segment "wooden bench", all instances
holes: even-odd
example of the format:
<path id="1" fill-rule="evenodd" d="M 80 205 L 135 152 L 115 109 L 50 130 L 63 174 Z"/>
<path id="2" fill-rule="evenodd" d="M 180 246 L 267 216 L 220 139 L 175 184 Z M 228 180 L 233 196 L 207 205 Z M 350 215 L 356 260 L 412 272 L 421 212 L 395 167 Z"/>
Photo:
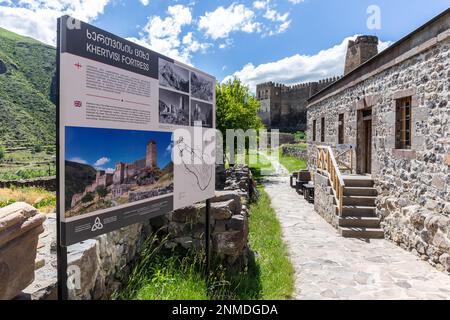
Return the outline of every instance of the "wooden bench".
<path id="1" fill-rule="evenodd" d="M 314 185 L 311 183 L 306 183 L 308 184 L 303 184 L 303 193 L 305 200 L 311 203 L 314 203 Z"/>

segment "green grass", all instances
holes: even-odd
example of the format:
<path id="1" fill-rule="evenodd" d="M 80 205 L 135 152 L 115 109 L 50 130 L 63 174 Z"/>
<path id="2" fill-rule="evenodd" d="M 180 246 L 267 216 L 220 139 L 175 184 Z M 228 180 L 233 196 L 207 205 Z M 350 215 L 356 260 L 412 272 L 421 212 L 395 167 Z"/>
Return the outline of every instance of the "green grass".
<path id="1" fill-rule="evenodd" d="M 295 144 L 290 144 L 285 146 L 289 146 L 287 147 L 297 149 L 303 150 L 306 150 L 307 148 L 307 143 L 299 143 Z"/>
<path id="2" fill-rule="evenodd" d="M 54 119 L 56 114 L 55 104 L 51 101 L 55 101 L 54 74 L 56 67 L 55 56 L 56 52 L 54 48 L 27 37 L 23 37 L 0 28 L 0 59 L 6 67 L 6 73 L 0 75 L 0 123 L 0 145 L 7 147 L 26 147 L 31 149 L 37 145 L 54 145 L 56 128 Z"/>
<path id="3" fill-rule="evenodd" d="M 126 288 L 122 291 L 117 293 L 113 298 L 122 299 L 159 300 L 207 300 L 211 299 L 226 300 L 279 300 L 291 298 L 294 287 L 293 267 L 289 260 L 287 250 L 281 236 L 281 228 L 274 211 L 271 207 L 269 198 L 262 188 L 259 188 L 260 196 L 259 200 L 251 205 L 250 210 L 249 228 L 250 232 L 249 237 L 250 246 L 255 254 L 250 259 L 246 270 L 242 272 L 227 270 L 218 262 L 213 263 L 212 271 L 209 277 L 204 276 L 204 256 L 200 254 L 186 254 L 182 252 L 164 249 L 164 241 L 160 241 L 155 237 L 150 238 L 146 244 L 139 261 L 133 270 Z"/>
<path id="4" fill-rule="evenodd" d="M 295 157 L 288 156 L 284 156 L 281 151 L 280 149 L 279 151 L 279 160 L 282 165 L 291 173 L 295 171 L 297 171 L 302 170 L 307 168 L 307 164 L 305 160 L 299 159 Z"/>
<path id="5" fill-rule="evenodd" d="M 54 211 L 56 207 L 56 195 L 54 192 L 50 192 L 42 188 L 30 187 L 23 188 L 0 188 L 0 208 L 7 206 L 16 202 L 25 202 L 37 208 L 40 212 L 49 213 Z"/>

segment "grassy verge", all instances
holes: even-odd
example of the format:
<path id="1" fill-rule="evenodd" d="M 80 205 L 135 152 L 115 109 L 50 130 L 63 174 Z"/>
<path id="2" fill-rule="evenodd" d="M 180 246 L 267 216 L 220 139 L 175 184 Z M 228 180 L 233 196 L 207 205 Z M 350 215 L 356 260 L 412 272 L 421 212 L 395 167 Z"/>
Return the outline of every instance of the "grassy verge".
<path id="1" fill-rule="evenodd" d="M 49 213 L 54 211 L 56 207 L 56 194 L 48 191 L 44 189 L 40 188 L 28 187 L 30 188 L 6 188 L 0 189 L 0 208 L 16 202 L 25 202 L 35 207 L 41 212 L 45 213 Z"/>
<path id="2" fill-rule="evenodd" d="M 164 249 L 164 241 L 160 242 L 153 238 L 148 242 L 140 258 L 129 279 L 128 286 L 115 297 L 119 299 L 162 300 L 184 300 L 188 299 L 199 300 L 217 299 L 222 300 L 252 300 L 289 299 L 292 295 L 294 283 L 293 274 L 293 268 L 289 260 L 286 247 L 281 238 L 281 228 L 274 211 L 270 206 L 270 201 L 264 190 L 260 188 L 260 197 L 258 202 L 252 204 L 250 208 L 249 228 L 250 232 L 249 236 L 250 246 L 255 254 L 250 258 L 246 272 L 235 272 L 224 269 L 219 263 L 214 263 L 213 271 L 209 277 L 203 276 L 204 270 L 204 260 L 202 254 L 190 254 L 186 255 L 180 252 Z"/>
<path id="3" fill-rule="evenodd" d="M 307 164 L 305 160 L 304 160 L 289 156 L 284 156 L 281 151 L 280 149 L 279 151 L 279 160 L 282 165 L 290 172 L 292 172 L 302 170 L 307 168 Z"/>

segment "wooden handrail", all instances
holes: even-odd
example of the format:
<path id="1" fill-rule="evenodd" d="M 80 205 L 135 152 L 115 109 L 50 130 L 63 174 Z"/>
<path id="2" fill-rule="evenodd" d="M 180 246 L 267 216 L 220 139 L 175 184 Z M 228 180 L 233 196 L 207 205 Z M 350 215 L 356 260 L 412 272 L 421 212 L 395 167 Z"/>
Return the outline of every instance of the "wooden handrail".
<path id="1" fill-rule="evenodd" d="M 353 158 L 352 147 L 349 147 L 351 148 L 341 153 L 336 156 L 336 161 L 340 167 L 341 170 L 349 170 L 351 175 L 353 172 Z M 350 163 L 348 163 L 344 162 L 341 158 L 349 153 L 350 157 Z"/>
<path id="2" fill-rule="evenodd" d="M 335 157 L 332 149 L 328 146 L 317 146 L 318 151 L 317 164 L 317 168 L 328 173 L 328 174 L 336 201 L 338 208 L 339 215 L 342 215 L 343 207 L 343 202 L 345 183 L 343 178 L 337 161 Z"/>

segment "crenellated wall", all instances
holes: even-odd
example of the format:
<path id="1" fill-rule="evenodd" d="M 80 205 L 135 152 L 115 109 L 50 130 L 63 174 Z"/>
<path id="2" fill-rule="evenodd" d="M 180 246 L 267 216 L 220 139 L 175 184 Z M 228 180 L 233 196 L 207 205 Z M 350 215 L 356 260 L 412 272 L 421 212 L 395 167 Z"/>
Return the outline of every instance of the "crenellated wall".
<path id="1" fill-rule="evenodd" d="M 267 128 L 272 129 L 306 131 L 306 111 L 307 99 L 324 88 L 338 80 L 338 77 L 334 77 L 314 82 L 302 83 L 290 86 L 278 83 L 270 82 L 259 84 L 256 89 L 256 95 L 261 104 L 260 116 Z"/>

